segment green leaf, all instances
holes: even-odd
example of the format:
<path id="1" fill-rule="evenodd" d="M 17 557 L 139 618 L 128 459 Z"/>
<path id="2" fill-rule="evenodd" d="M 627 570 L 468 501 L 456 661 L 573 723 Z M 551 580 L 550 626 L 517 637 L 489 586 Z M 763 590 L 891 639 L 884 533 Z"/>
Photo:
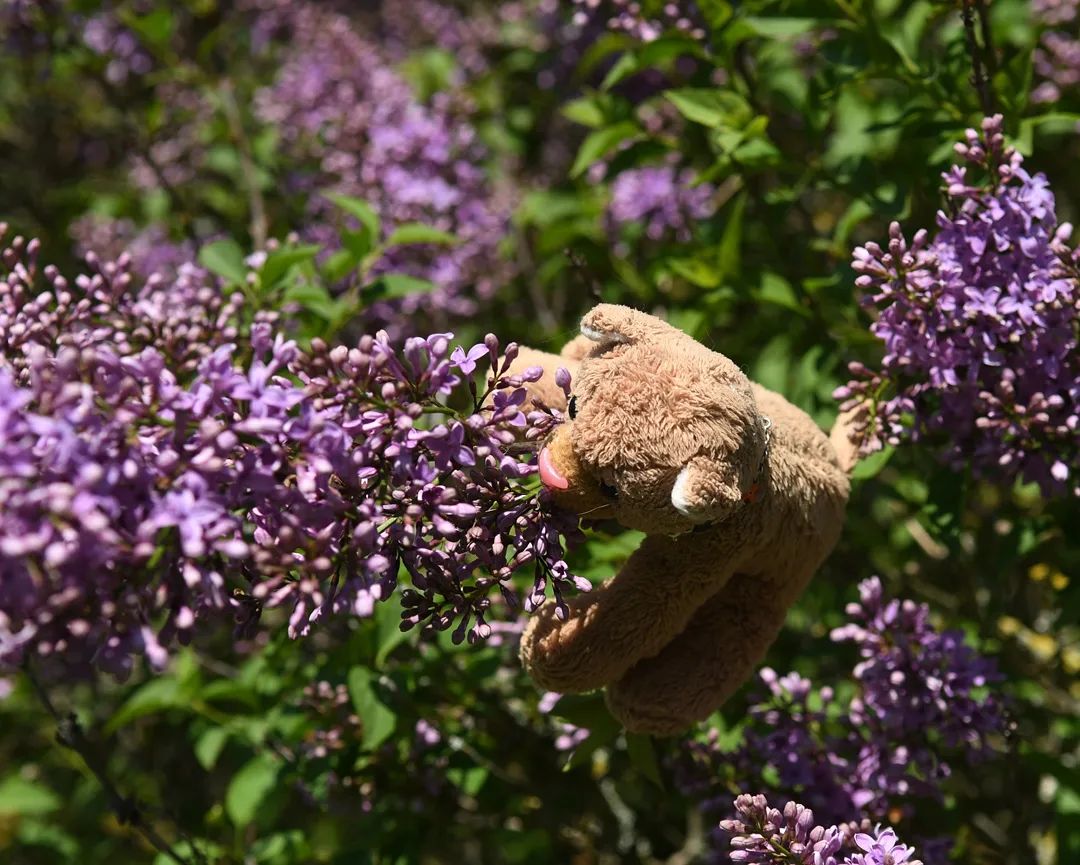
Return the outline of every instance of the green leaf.
<path id="1" fill-rule="evenodd" d="M 789 17 L 749 17 L 741 19 L 756 35 L 780 40 L 811 33 L 822 21 L 821 19 Z"/>
<path id="2" fill-rule="evenodd" d="M 722 126 L 735 126 L 740 128 L 749 121 L 751 112 L 749 106 L 739 95 L 729 91 L 707 88 L 685 88 L 666 91 L 664 95 L 684 117 L 696 123 L 712 128 L 718 128 Z"/>
<path id="3" fill-rule="evenodd" d="M 748 194 L 744 191 L 736 197 L 720 240 L 718 255 L 718 269 L 725 279 L 736 276 L 740 271 L 741 265 L 741 247 L 743 218 Z"/>
<path id="4" fill-rule="evenodd" d="M 244 827 L 253 821 L 261 805 L 272 790 L 276 787 L 280 766 L 277 761 L 265 755 L 259 755 L 243 766 L 232 779 L 225 794 L 225 810 L 231 821 L 238 827 Z"/>
<path id="5" fill-rule="evenodd" d="M 225 745 L 229 736 L 228 732 L 223 727 L 213 727 L 201 735 L 194 745 L 194 753 L 198 762 L 203 769 L 208 770 L 212 769 Z"/>
<path id="6" fill-rule="evenodd" d="M 622 54 L 609 70 L 601 82 L 600 89 L 604 91 L 609 90 L 621 81 L 635 73 L 641 68 L 641 64 L 635 55 L 629 51 Z"/>
<path id="7" fill-rule="evenodd" d="M 597 161 L 605 156 L 617 147 L 620 143 L 639 140 L 643 137 L 641 131 L 637 125 L 631 121 L 623 121 L 612 126 L 597 130 L 589 134 L 582 143 L 570 172 L 571 177 L 579 176 Z"/>
<path id="8" fill-rule="evenodd" d="M 110 719 L 105 726 L 105 731 L 111 733 L 141 717 L 177 708 L 190 709 L 191 689 L 182 686 L 181 682 L 172 677 L 163 677 L 151 680 L 139 688 L 120 708 Z"/>
<path id="9" fill-rule="evenodd" d="M 670 270 L 695 285 L 706 288 L 714 288 L 721 284 L 722 279 L 720 274 L 715 267 L 708 262 L 697 258 L 684 258 L 682 259 L 669 259 L 666 263 Z"/>
<path id="10" fill-rule="evenodd" d="M 552 709 L 551 714 L 579 727 L 595 731 L 608 731 L 617 732 L 620 726 L 608 710 L 602 696 L 597 693 L 584 695 L 563 695 Z"/>
<path id="11" fill-rule="evenodd" d="M 375 239 L 365 227 L 356 231 L 345 229 L 341 230 L 340 238 L 345 251 L 351 256 L 350 267 L 354 267 L 364 260 L 375 247 Z"/>
<path id="12" fill-rule="evenodd" d="M 354 706 L 361 720 L 363 727 L 362 745 L 367 749 L 373 750 L 387 740 L 393 733 L 396 722 L 396 716 L 377 696 L 374 685 L 375 676 L 373 672 L 365 667 L 357 666 L 350 670 L 347 680 L 348 690 Z"/>
<path id="13" fill-rule="evenodd" d="M 37 816 L 50 813 L 60 808 L 60 799 L 54 792 L 46 787 L 17 775 L 10 775 L 0 782 L 0 816 Z"/>
<path id="14" fill-rule="evenodd" d="M 333 321 L 341 312 L 341 301 L 332 297 L 323 285 L 315 283 L 298 282 L 288 287 L 283 300 L 299 304 L 304 311 L 315 315 L 327 321 Z"/>
<path id="15" fill-rule="evenodd" d="M 771 303 L 793 311 L 803 316 L 808 316 L 808 312 L 799 301 L 798 297 L 791 285 L 786 279 L 775 273 L 767 272 L 762 275 L 761 283 L 756 294 L 756 299 L 763 303 Z"/>
<path id="16" fill-rule="evenodd" d="M 73 862 L 80 861 L 80 853 L 85 854 L 85 847 L 71 835 L 58 826 L 55 819 L 41 819 L 30 817 L 19 821 L 16 837 L 22 846 L 28 848 L 40 848 L 53 851 L 60 856 L 59 860 L 50 861 Z M 169 865 L 175 865 L 175 860 L 170 860 Z"/>
<path id="17" fill-rule="evenodd" d="M 295 266 L 313 260 L 321 249 L 319 245 L 311 244 L 300 246 L 284 247 L 269 253 L 260 271 L 260 278 L 264 287 L 272 287 Z"/>
<path id="18" fill-rule="evenodd" d="M 349 273 L 355 269 L 358 263 L 370 250 L 370 246 L 357 255 L 349 248 L 340 249 L 334 252 L 327 258 L 322 267 L 322 272 L 326 279 L 332 284 L 343 280 Z M 367 236 L 367 232 L 353 232 L 353 234 Z"/>
<path id="19" fill-rule="evenodd" d="M 400 627 L 402 609 L 399 595 L 395 593 L 376 606 L 374 616 L 376 624 L 376 639 L 377 649 L 374 663 L 376 667 L 382 667 L 393 650 L 399 645 L 409 639 L 411 633 L 402 631 Z"/>
<path id="20" fill-rule="evenodd" d="M 895 449 L 888 446 L 858 461 L 851 473 L 852 480 L 864 480 L 876 476 L 884 467 L 892 457 Z"/>
<path id="21" fill-rule="evenodd" d="M 362 225 L 369 231 L 372 237 L 379 238 L 381 229 L 381 222 L 377 213 L 371 205 L 361 199 L 334 193 L 330 193 L 326 196 L 332 201 L 343 211 L 359 220 Z"/>
<path id="22" fill-rule="evenodd" d="M 429 293 L 437 287 L 430 281 L 402 274 L 391 273 L 380 276 L 375 285 L 379 287 L 380 296 L 386 298 L 400 298 L 415 294 Z"/>
<path id="23" fill-rule="evenodd" d="M 489 770 L 482 766 L 473 766 L 466 768 L 452 768 L 446 771 L 447 779 L 461 790 L 465 795 L 476 796 L 480 791 L 489 776 Z"/>
<path id="24" fill-rule="evenodd" d="M 607 113 L 598 96 L 586 96 L 571 101 L 563 106 L 561 110 L 564 116 L 576 123 L 592 128 L 602 127 L 608 120 Z"/>
<path id="25" fill-rule="evenodd" d="M 244 261 L 244 255 L 239 245 L 233 239 L 224 239 L 214 242 L 202 248 L 199 252 L 198 257 L 199 263 L 212 272 L 234 283 L 244 283 L 247 277 L 248 269 Z"/>
<path id="26" fill-rule="evenodd" d="M 652 739 L 648 735 L 627 733 L 626 738 L 628 753 L 632 764 L 642 775 L 662 789 L 664 788 Z"/>
<path id="27" fill-rule="evenodd" d="M 450 246 L 458 243 L 459 239 L 452 234 L 435 228 L 416 223 L 408 223 L 400 226 L 394 230 L 384 244 L 387 247 L 415 244 L 434 244 Z"/>
<path id="28" fill-rule="evenodd" d="M 1021 120 L 1016 143 L 1017 148 L 1023 155 L 1030 155 L 1034 149 L 1034 137 L 1036 128 L 1044 125 L 1049 127 L 1051 132 L 1074 134 L 1077 127 L 1080 123 L 1080 114 L 1067 112 L 1051 112 L 1042 115 Z"/>

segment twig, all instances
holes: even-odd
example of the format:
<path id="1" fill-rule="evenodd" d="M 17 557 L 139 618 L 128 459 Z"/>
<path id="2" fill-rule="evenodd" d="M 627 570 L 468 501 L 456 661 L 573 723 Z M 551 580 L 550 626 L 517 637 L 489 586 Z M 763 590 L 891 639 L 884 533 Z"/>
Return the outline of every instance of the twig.
<path id="1" fill-rule="evenodd" d="M 109 778 L 102 763 L 94 754 L 90 744 L 74 714 L 62 715 L 57 708 L 27 662 L 23 669 L 40 702 L 57 725 L 57 742 L 78 754 L 104 791 L 115 814 L 122 825 L 130 825 L 157 851 L 173 860 L 178 865 L 191 865 L 188 861 L 177 853 L 173 848 L 144 817 L 136 801 L 123 796 Z"/>
<path id="2" fill-rule="evenodd" d="M 977 92 L 983 114 L 988 117 L 994 114 L 994 107 L 993 100 L 983 63 L 982 56 L 976 35 L 974 17 L 974 6 L 977 0 L 962 0 L 962 18 L 964 29 L 966 47 L 973 66 L 972 82 Z"/>
<path id="3" fill-rule="evenodd" d="M 704 834 L 704 822 L 701 812 L 696 808 L 691 808 L 687 815 L 687 828 L 685 840 L 683 846 L 664 861 L 664 865 L 689 865 L 698 860 L 706 850 Z"/>
<path id="4" fill-rule="evenodd" d="M 564 250 L 564 254 L 578 277 L 587 288 L 595 301 L 600 302 L 602 298 L 602 287 L 590 269 L 582 255 L 577 251 L 567 246 Z"/>
<path id="5" fill-rule="evenodd" d="M 984 60 L 991 80 L 997 72 L 997 66 L 996 51 L 993 40 L 988 6 L 984 0 L 975 0 L 975 4 L 978 11 L 984 54 Z"/>

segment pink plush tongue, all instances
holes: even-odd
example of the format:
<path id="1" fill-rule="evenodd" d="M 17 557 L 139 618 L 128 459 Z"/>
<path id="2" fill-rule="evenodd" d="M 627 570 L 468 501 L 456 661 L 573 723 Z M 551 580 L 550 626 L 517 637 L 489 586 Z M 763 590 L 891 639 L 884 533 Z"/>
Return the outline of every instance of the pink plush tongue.
<path id="1" fill-rule="evenodd" d="M 538 461 L 540 478 L 543 483 L 550 488 L 560 490 L 566 490 L 569 486 L 569 482 L 555 467 L 552 460 L 550 450 L 546 447 L 541 450 Z"/>

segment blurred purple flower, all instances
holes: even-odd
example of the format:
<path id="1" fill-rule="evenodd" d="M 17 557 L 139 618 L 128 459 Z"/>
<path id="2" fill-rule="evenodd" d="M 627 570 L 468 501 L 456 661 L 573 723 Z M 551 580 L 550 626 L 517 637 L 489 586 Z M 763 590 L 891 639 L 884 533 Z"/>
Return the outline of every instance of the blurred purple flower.
<path id="1" fill-rule="evenodd" d="M 678 31 L 697 39 L 704 39 L 706 35 L 703 18 L 697 4 L 691 0 L 671 0 L 650 4 L 634 0 L 573 0 L 575 24 L 585 26 L 593 21 L 603 21 L 609 29 L 627 34 L 641 41 L 648 42 L 654 41 L 667 31 Z"/>
<path id="2" fill-rule="evenodd" d="M 1080 33 L 1076 32 L 1080 20 L 1078 0 L 1033 0 L 1031 7 L 1032 17 L 1035 23 L 1050 28 L 1041 34 L 1038 46 L 1032 56 L 1035 78 L 1038 83 L 1031 95 L 1031 101 L 1035 103 L 1054 104 L 1072 92 L 1080 82 Z"/>
<path id="3" fill-rule="evenodd" d="M 715 188 L 709 183 L 695 184 L 695 173 L 689 169 L 678 170 L 671 166 L 651 166 L 622 171 L 611 184 L 611 198 L 606 215 L 613 229 L 640 222 L 648 239 L 656 241 L 669 237 L 681 242 L 692 240 L 694 224 L 711 216 L 715 211 Z"/>
<path id="4" fill-rule="evenodd" d="M 448 233 L 457 240 L 453 245 L 416 244 L 384 253 L 374 272 L 398 272 L 432 281 L 436 292 L 415 293 L 390 305 L 374 303 L 366 314 L 377 322 L 422 310 L 460 316 L 475 312 L 477 299 L 489 297 L 509 274 L 498 248 L 508 224 L 511 200 L 494 187 L 482 167 L 489 154 L 452 95 L 437 93 L 428 104 L 417 100 L 406 81 L 391 68 L 384 53 L 346 17 L 304 2 L 290 11 L 288 44 L 276 82 L 257 96 L 256 109 L 262 120 L 280 129 L 286 154 L 306 169 L 305 188 L 342 194 L 366 200 L 382 218 L 385 236 L 402 223 L 418 222 Z M 311 199 L 311 219 L 322 226 L 341 222 L 340 213 L 318 194 Z M 316 239 L 327 240 L 325 227 Z"/>

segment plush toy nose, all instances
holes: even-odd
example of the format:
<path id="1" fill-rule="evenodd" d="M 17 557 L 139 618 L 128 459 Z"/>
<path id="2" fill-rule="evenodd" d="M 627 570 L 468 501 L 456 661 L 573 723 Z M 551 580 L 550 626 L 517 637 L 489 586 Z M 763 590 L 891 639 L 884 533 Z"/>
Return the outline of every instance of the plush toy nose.
<path id="1" fill-rule="evenodd" d="M 552 458 L 550 448 L 545 446 L 541 451 L 538 458 L 539 472 L 542 483 L 549 488 L 557 490 L 565 490 L 569 488 L 569 482 L 566 478 L 556 467 Z"/>

